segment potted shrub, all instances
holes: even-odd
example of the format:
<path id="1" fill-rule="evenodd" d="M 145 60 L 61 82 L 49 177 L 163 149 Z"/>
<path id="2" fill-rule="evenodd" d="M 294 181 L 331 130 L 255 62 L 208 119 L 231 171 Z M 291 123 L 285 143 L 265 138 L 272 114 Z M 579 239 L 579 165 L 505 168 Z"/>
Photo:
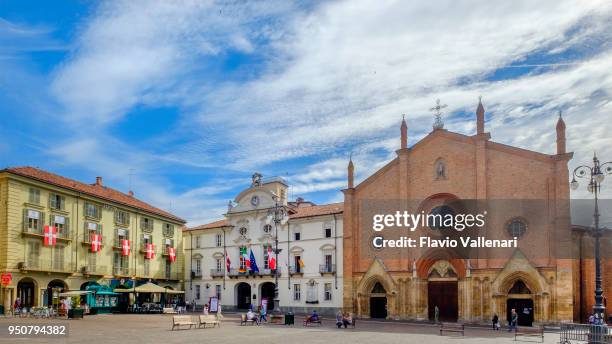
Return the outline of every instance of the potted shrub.
<path id="1" fill-rule="evenodd" d="M 68 311 L 68 318 L 71 319 L 78 319 L 78 318 L 82 319 L 84 311 L 81 307 L 81 297 L 77 295 L 71 297 L 71 301 L 72 307 Z"/>

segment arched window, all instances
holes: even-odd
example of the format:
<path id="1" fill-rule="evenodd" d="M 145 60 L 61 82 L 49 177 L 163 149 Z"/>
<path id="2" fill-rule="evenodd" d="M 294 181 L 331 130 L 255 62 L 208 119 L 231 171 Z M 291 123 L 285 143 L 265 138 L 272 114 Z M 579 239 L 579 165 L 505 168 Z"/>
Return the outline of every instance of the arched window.
<path id="1" fill-rule="evenodd" d="M 517 280 L 509 291 L 509 294 L 531 294 L 531 292 L 530 290 L 523 281 L 519 280 L 518 281 Z"/>
<path id="2" fill-rule="evenodd" d="M 527 227 L 526 222 L 519 218 L 515 218 L 511 220 L 510 220 L 507 225 L 506 227 L 508 234 L 512 237 L 520 238 L 524 235 L 527 229 Z"/>
<path id="3" fill-rule="evenodd" d="M 375 294 L 381 293 L 386 293 L 386 291 L 384 287 L 380 282 L 376 282 L 376 283 L 372 289 L 372 293 Z"/>

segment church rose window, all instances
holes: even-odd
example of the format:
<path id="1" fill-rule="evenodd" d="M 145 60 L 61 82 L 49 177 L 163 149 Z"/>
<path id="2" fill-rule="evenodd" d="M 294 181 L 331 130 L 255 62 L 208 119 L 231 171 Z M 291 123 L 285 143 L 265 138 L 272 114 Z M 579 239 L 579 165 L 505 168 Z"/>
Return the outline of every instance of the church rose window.
<path id="1" fill-rule="evenodd" d="M 454 218 L 455 212 L 451 207 L 446 205 L 442 205 L 434 208 L 431 210 L 430 215 L 434 215 L 429 223 L 431 229 L 437 230 L 444 229 L 449 229 L 452 227 L 444 226 L 444 221 L 449 215 Z"/>
<path id="2" fill-rule="evenodd" d="M 508 233 L 511 237 L 515 237 L 519 238 L 523 236 L 525 233 L 527 229 L 527 227 L 524 221 L 520 219 L 516 218 L 514 219 L 513 219 L 508 223 L 507 228 Z"/>

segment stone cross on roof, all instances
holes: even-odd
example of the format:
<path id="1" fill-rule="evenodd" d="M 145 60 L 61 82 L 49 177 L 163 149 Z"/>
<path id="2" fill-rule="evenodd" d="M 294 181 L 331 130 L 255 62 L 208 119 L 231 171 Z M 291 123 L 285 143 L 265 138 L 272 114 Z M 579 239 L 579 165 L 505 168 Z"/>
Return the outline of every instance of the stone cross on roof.
<path id="1" fill-rule="evenodd" d="M 433 129 L 442 129 L 444 126 L 444 124 L 441 117 L 442 113 L 442 109 L 446 108 L 448 106 L 445 104 L 441 104 L 440 99 L 436 99 L 436 106 L 435 106 L 429 110 L 433 112 L 434 112 L 435 118 L 434 124 L 433 125 Z"/>

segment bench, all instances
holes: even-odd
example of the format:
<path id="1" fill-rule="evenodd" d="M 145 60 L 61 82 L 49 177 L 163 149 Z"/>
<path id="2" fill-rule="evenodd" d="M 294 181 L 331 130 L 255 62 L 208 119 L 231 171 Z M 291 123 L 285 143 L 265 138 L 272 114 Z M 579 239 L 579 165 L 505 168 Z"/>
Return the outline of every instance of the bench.
<path id="1" fill-rule="evenodd" d="M 165 314 L 177 314 L 177 313 L 174 309 L 174 308 L 169 307 L 169 308 L 164 307 L 162 313 Z"/>
<path id="2" fill-rule="evenodd" d="M 441 323 L 440 326 L 440 335 L 443 335 L 443 332 L 452 332 L 461 333 L 462 336 L 464 336 L 465 327 L 464 324 L 450 323 Z"/>
<path id="3" fill-rule="evenodd" d="M 245 325 L 248 323 L 250 323 L 252 325 L 256 324 L 259 325 L 258 321 L 254 318 L 249 320 L 247 319 L 247 315 L 245 314 L 241 314 L 241 321 L 240 326 Z"/>
<path id="4" fill-rule="evenodd" d="M 312 320 L 310 316 L 308 316 L 304 319 L 303 326 L 305 327 L 309 325 L 310 324 L 318 324 L 318 326 L 322 326 L 322 322 L 320 317 L 316 320 Z"/>
<path id="5" fill-rule="evenodd" d="M 210 315 L 199 315 L 199 322 L 198 327 L 204 326 L 202 327 L 207 328 L 207 324 L 211 324 L 214 329 L 215 326 L 220 327 L 220 322 L 217 318 L 216 315 L 214 315 L 208 314 Z"/>
<path id="6" fill-rule="evenodd" d="M 515 330 L 515 335 L 514 340 L 516 341 L 518 336 L 531 337 L 539 337 L 542 343 L 544 342 L 544 329 L 541 327 L 533 328 L 535 327 L 517 327 Z"/>
<path id="7" fill-rule="evenodd" d="M 190 330 L 192 328 L 191 327 L 196 325 L 196 324 L 189 315 L 176 315 L 172 317 L 172 330 L 174 330 L 177 326 L 180 330 L 180 326 L 185 325 L 185 326 L 189 325 Z"/>

